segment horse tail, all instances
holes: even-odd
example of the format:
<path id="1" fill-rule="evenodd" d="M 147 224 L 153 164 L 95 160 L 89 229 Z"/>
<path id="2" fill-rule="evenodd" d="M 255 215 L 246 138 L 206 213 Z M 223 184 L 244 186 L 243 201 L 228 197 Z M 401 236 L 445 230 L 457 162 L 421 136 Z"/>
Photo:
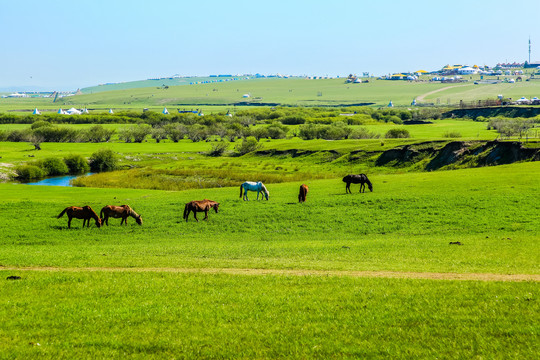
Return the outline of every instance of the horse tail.
<path id="1" fill-rule="evenodd" d="M 183 219 L 187 219 L 189 211 L 189 204 L 191 203 L 187 203 L 185 206 L 184 214 L 183 215 Z"/>
<path id="2" fill-rule="evenodd" d="M 61 218 L 69 208 L 69 207 L 65 208 L 57 217 L 57 218 Z"/>
<path id="3" fill-rule="evenodd" d="M 243 183 L 241 186 L 240 184 L 240 198 L 242 198 L 243 187 Z"/>

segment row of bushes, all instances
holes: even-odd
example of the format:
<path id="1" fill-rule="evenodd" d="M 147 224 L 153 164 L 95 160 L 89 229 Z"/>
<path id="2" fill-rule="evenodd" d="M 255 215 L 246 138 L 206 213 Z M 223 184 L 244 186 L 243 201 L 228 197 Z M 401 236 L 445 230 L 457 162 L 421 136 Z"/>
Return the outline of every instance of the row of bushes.
<path id="1" fill-rule="evenodd" d="M 15 170 L 17 178 L 23 180 L 41 179 L 47 176 L 78 175 L 87 173 L 90 171 L 95 172 L 99 172 L 115 170 L 118 166 L 118 157 L 112 150 L 106 149 L 102 149 L 92 154 L 88 160 L 80 155 L 68 155 L 62 159 L 53 157 L 37 160 L 24 165 L 18 166 Z"/>
<path id="2" fill-rule="evenodd" d="M 88 129 L 80 130 L 39 122 L 34 123 L 30 129 L 0 132 L 0 141 L 24 142 L 29 141 L 39 150 L 41 142 L 108 142 L 116 133 L 120 140 L 129 143 L 140 143 L 151 137 L 157 142 L 167 139 L 174 142 L 187 138 L 195 142 L 208 140 L 213 137 L 232 142 L 252 136 L 258 141 L 262 139 L 283 139 L 289 136 L 297 136 L 305 140 L 318 139 L 334 140 L 347 139 L 375 139 L 381 136 L 364 128 L 353 128 L 338 120 L 330 125 L 308 124 L 301 125 L 290 132 L 288 127 L 278 122 L 264 126 L 245 127 L 237 123 L 225 124 L 217 124 L 206 126 L 200 124 L 186 125 L 178 123 L 152 127 L 147 124 L 132 125 L 119 129 L 118 131 L 107 129 L 100 125 L 96 125 Z M 390 134 L 386 136 L 394 137 Z"/>
<path id="3" fill-rule="evenodd" d="M 135 124 L 144 123 L 152 126 L 176 123 L 187 125 L 199 124 L 208 126 L 216 124 L 237 123 L 246 126 L 256 124 L 270 124 L 276 122 L 286 125 L 298 125 L 310 123 L 327 124 L 337 121 L 342 121 L 350 125 L 363 125 L 375 122 L 387 122 L 400 123 L 409 120 L 441 119 L 441 110 L 428 108 L 410 110 L 389 108 L 377 109 L 366 107 L 320 108 L 314 107 L 277 107 L 275 108 L 261 108 L 241 110 L 232 115 L 228 113 L 221 113 L 202 116 L 192 113 L 180 113 L 167 115 L 150 111 L 143 112 L 127 111 L 110 114 L 106 113 L 77 115 L 68 116 L 59 114 L 27 115 L 20 115 L 4 113 L 0 113 L 0 124 L 20 123 L 30 124 L 40 120 L 56 124 Z"/>

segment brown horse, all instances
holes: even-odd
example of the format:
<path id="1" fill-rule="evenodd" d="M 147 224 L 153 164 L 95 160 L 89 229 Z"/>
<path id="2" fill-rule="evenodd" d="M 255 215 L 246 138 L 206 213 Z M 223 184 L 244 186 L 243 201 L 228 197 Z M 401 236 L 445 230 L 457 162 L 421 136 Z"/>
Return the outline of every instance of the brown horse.
<path id="1" fill-rule="evenodd" d="M 350 187 L 351 183 L 356 184 L 360 184 L 360 192 L 365 192 L 365 184 L 367 184 L 370 191 L 372 192 L 373 188 L 372 184 L 369 180 L 365 174 L 360 174 L 356 175 L 354 174 L 349 174 L 342 179 L 342 181 L 346 183 L 346 193 L 351 193 Z"/>
<path id="2" fill-rule="evenodd" d="M 183 217 L 188 222 L 188 217 L 191 211 L 192 211 L 195 219 L 198 223 L 198 220 L 196 214 L 198 212 L 204 212 L 206 217 L 202 220 L 208 220 L 208 212 L 212 207 L 218 214 L 219 203 L 206 199 L 205 199 L 201 201 L 192 201 L 186 204 Z"/>
<path id="3" fill-rule="evenodd" d="M 100 215 L 102 222 L 108 226 L 108 221 L 109 217 L 116 218 L 122 218 L 120 225 L 124 224 L 127 225 L 127 218 L 131 216 L 136 220 L 137 224 L 142 225 L 142 217 L 138 214 L 128 205 L 115 206 L 113 205 L 107 205 L 100 210 Z"/>
<path id="4" fill-rule="evenodd" d="M 73 206 L 65 208 L 57 217 L 58 218 L 62 217 L 66 213 L 68 217 L 68 228 L 70 228 L 72 218 L 83 219 L 83 229 L 87 221 L 87 227 L 89 227 L 91 217 L 95 220 L 96 226 L 99 228 L 101 225 L 101 220 L 96 213 L 89 205 L 83 207 L 79 207 Z"/>
<path id="5" fill-rule="evenodd" d="M 303 184 L 300 187 L 300 189 L 298 197 L 299 202 L 301 203 L 306 201 L 306 199 L 308 191 L 309 190 L 307 185 Z"/>

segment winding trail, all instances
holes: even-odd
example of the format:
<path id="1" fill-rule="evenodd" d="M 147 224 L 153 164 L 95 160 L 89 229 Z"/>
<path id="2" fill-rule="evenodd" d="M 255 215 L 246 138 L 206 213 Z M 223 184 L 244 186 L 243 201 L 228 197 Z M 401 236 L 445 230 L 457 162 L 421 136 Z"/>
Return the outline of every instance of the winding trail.
<path id="1" fill-rule="evenodd" d="M 428 92 L 417 97 L 416 98 L 417 101 L 423 101 L 425 97 L 433 94 L 439 92 L 444 91 L 448 89 L 458 87 L 463 87 L 470 86 L 473 84 L 468 84 L 464 85 L 457 85 L 449 86 L 435 90 Z"/>
<path id="2" fill-rule="evenodd" d="M 29 271 L 52 272 L 116 272 L 135 273 L 139 272 L 170 273 L 201 274 L 218 274 L 258 276 L 271 275 L 294 276 L 327 276 L 340 277 L 373 278 L 415 279 L 438 280 L 499 281 L 518 282 L 525 281 L 540 282 L 540 274 L 505 274 L 483 273 L 449 273 L 415 272 L 377 271 L 351 271 L 329 270 L 313 270 L 265 269 L 219 268 L 135 268 L 113 267 L 87 267 L 73 268 L 51 267 L 16 267 L 0 266 L 0 271 L 16 271 L 25 272 Z"/>

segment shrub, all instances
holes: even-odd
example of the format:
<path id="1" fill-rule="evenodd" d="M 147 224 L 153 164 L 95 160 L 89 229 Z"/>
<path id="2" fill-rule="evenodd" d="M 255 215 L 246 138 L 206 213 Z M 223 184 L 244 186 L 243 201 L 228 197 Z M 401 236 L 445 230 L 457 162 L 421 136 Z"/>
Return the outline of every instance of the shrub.
<path id="1" fill-rule="evenodd" d="M 175 143 L 184 138 L 187 133 L 187 127 L 181 124 L 169 124 L 165 126 L 165 130 L 169 139 Z"/>
<path id="2" fill-rule="evenodd" d="M 32 123 L 31 128 L 33 130 L 43 127 L 46 127 L 51 126 L 53 125 L 49 122 L 44 120 L 39 120 Z"/>
<path id="3" fill-rule="evenodd" d="M 139 124 L 139 125 L 132 127 L 132 133 L 133 141 L 136 143 L 142 143 L 148 135 L 150 135 L 152 130 L 151 126 L 147 124 Z"/>
<path id="4" fill-rule="evenodd" d="M 257 140 L 258 141 L 261 139 L 268 138 L 269 136 L 268 129 L 265 127 L 257 127 L 253 129 L 252 129 L 251 133 Z"/>
<path id="5" fill-rule="evenodd" d="M 303 116 L 287 116 L 281 119 L 281 123 L 285 125 L 296 125 L 303 124 L 307 121 L 306 120 Z"/>
<path id="6" fill-rule="evenodd" d="M 298 133 L 298 136 L 304 140 L 310 140 L 317 139 L 319 130 L 320 127 L 316 125 L 312 124 L 308 124 L 306 125 L 300 126 Z"/>
<path id="7" fill-rule="evenodd" d="M 408 130 L 403 128 L 397 128 L 393 129 L 391 129 L 385 133 L 385 138 L 410 138 L 410 134 Z"/>
<path id="8" fill-rule="evenodd" d="M 85 133 L 85 137 L 87 141 L 95 143 L 103 142 L 107 142 L 110 140 L 112 136 L 115 132 L 116 131 L 112 129 L 110 130 L 105 128 L 101 125 L 96 125 L 88 129 Z"/>
<path id="9" fill-rule="evenodd" d="M 64 158 L 64 162 L 67 166 L 70 174 L 83 174 L 89 172 L 90 168 L 88 162 L 83 156 L 79 155 L 69 155 Z"/>
<path id="10" fill-rule="evenodd" d="M 36 165 L 43 169 L 46 175 L 51 176 L 64 175 L 68 173 L 69 169 L 67 165 L 61 159 L 57 158 L 46 158 L 37 162 L 36 161 Z"/>
<path id="11" fill-rule="evenodd" d="M 167 137 L 167 133 L 166 131 L 162 126 L 154 128 L 151 131 L 151 137 L 158 143 L 160 143 L 160 141 L 166 139 Z"/>
<path id="12" fill-rule="evenodd" d="M 247 138 L 243 139 L 241 143 L 236 146 L 235 149 L 240 155 L 242 155 L 258 150 L 262 148 L 262 144 L 258 143 L 255 137 L 251 136 L 247 137 Z"/>
<path id="13" fill-rule="evenodd" d="M 90 163 L 90 169 L 94 172 L 99 172 L 110 171 L 115 170 L 118 166 L 118 158 L 116 154 L 112 150 L 108 149 L 101 149 L 91 155 L 89 159 Z"/>
<path id="14" fill-rule="evenodd" d="M 34 165 L 23 165 L 21 166 L 20 166 L 15 169 L 16 175 L 16 177 L 22 180 L 26 180 L 39 179 L 45 177 L 46 175 L 45 171 L 39 167 Z"/>
<path id="15" fill-rule="evenodd" d="M 30 137 L 30 130 L 26 129 L 24 130 L 14 130 L 10 132 L 7 136 L 7 141 L 12 142 L 21 142 L 28 141 L 29 135 Z"/>
<path id="16" fill-rule="evenodd" d="M 448 138 L 460 138 L 462 136 L 461 133 L 460 133 L 456 131 L 448 131 L 443 134 L 443 137 Z"/>
<path id="17" fill-rule="evenodd" d="M 278 123 L 273 123 L 275 124 L 270 125 L 266 128 L 267 130 L 268 136 L 272 139 L 283 139 L 285 138 L 287 133 L 287 129 L 285 126 Z"/>
<path id="18" fill-rule="evenodd" d="M 229 143 L 227 142 L 222 141 L 217 143 L 212 144 L 211 148 L 207 153 L 208 156 L 218 157 L 223 155 L 229 147 Z"/>
<path id="19" fill-rule="evenodd" d="M 392 115 L 384 118 L 385 122 L 391 122 L 397 124 L 403 124 L 403 120 L 399 117 L 395 115 Z"/>
<path id="20" fill-rule="evenodd" d="M 380 135 L 373 132 L 371 132 L 365 128 L 361 127 L 362 128 L 357 128 L 352 130 L 348 138 L 351 139 L 375 139 L 380 138 Z"/>

